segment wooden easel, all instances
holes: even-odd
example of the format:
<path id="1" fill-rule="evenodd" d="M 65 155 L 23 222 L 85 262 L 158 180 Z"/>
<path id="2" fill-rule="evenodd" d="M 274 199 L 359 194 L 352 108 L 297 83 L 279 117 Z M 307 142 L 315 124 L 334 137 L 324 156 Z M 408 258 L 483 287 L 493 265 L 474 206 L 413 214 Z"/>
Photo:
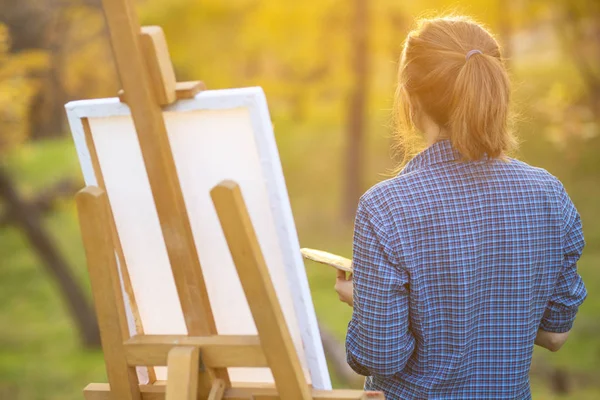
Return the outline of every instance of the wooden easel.
<path id="1" fill-rule="evenodd" d="M 113 399 L 123 400 L 262 399 L 340 399 L 384 398 L 382 394 L 351 390 L 314 390 L 307 384 L 287 326 L 238 185 L 232 181 L 223 182 L 212 190 L 211 195 L 259 334 L 252 336 L 218 336 L 166 131 L 161 107 L 182 98 L 192 97 L 204 87 L 201 82 L 176 83 L 164 36 L 160 27 L 140 28 L 131 0 L 102 0 L 123 89 L 119 96 L 130 108 L 147 172 L 187 329 L 189 335 L 138 335 L 129 337 L 120 274 L 114 252 L 120 245 L 108 199 L 103 189 L 89 186 L 76 195 L 80 223 L 102 342 L 109 384 L 89 384 L 83 392 L 87 400 Z M 227 367 L 269 367 L 274 377 L 275 386 L 232 387 L 227 372 Z M 135 366 L 168 366 L 167 382 L 152 381 L 140 386 Z"/>

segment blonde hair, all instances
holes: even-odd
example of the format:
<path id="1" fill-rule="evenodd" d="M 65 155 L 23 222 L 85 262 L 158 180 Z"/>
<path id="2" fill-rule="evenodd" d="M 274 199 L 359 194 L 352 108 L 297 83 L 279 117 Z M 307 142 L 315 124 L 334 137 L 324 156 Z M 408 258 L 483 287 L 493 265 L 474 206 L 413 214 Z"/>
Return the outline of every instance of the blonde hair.
<path id="1" fill-rule="evenodd" d="M 483 26 L 466 17 L 448 17 L 420 20 L 416 29 L 410 32 L 405 42 L 400 63 L 394 109 L 397 126 L 397 144 L 403 155 L 403 165 L 423 148 L 423 137 L 417 134 L 411 113 L 417 105 L 439 126 L 446 131 L 454 148 L 461 154 L 464 161 L 478 160 L 486 156 L 493 158 L 500 158 L 516 144 L 508 126 L 510 95 L 510 82 L 497 41 Z"/>

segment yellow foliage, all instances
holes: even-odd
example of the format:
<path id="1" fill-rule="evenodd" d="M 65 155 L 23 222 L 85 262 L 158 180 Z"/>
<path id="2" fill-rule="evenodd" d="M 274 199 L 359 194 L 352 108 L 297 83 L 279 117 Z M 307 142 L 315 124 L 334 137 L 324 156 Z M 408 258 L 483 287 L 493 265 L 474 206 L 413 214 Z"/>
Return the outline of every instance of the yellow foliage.
<path id="1" fill-rule="evenodd" d="M 48 53 L 41 51 L 28 51 L 15 54 L 8 54 L 9 42 L 8 32 L 4 25 L 0 25 L 0 133 L 0 153 L 10 147 L 22 142 L 26 139 L 29 129 L 29 109 L 31 101 L 37 90 L 37 80 L 34 74 L 48 67 Z"/>
<path id="2" fill-rule="evenodd" d="M 142 25 L 161 25 L 165 31 L 177 77 L 181 80 L 203 80 L 210 89 L 249 86 L 260 86 L 266 91 L 273 119 L 289 119 L 342 126 L 346 117 L 348 95 L 354 84 L 353 67 L 353 24 L 354 0 L 308 0 L 300 2 L 280 0 L 145 0 L 136 2 Z M 27 109 L 38 89 L 38 73 L 46 70 L 51 62 L 69 99 L 116 96 L 119 85 L 101 9 L 71 2 L 59 11 L 61 24 L 68 26 L 56 52 L 35 51 L 8 55 L 9 39 L 5 28 L 0 26 L 0 122 L 0 149 L 23 140 L 28 130 Z M 540 2 L 510 8 L 501 0 L 484 0 L 449 2 L 445 0 L 423 0 L 419 2 L 391 0 L 365 0 L 368 5 L 368 49 L 364 57 L 368 58 L 368 104 L 370 120 L 386 123 L 389 119 L 396 77 L 397 63 L 403 41 L 414 19 L 428 10 L 462 12 L 471 14 L 494 28 L 499 28 L 508 11 L 513 29 L 517 29 L 529 12 L 541 13 L 550 5 Z"/>
<path id="3" fill-rule="evenodd" d="M 68 21 L 71 33 L 64 45 L 64 59 L 61 73 L 66 91 L 74 98 L 85 98 L 114 97 L 119 90 L 119 86 L 107 33 L 105 29 L 103 14 L 97 10 L 84 7 L 69 7 L 64 10 L 62 18 Z"/>

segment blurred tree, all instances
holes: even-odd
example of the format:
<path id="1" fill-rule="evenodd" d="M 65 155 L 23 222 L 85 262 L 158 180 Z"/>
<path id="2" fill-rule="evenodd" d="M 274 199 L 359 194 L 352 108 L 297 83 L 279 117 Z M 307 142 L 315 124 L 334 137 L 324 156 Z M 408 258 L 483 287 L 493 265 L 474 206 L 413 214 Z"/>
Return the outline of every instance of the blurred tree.
<path id="1" fill-rule="evenodd" d="M 512 44 L 513 22 L 512 14 L 513 8 L 512 0 L 497 0 L 498 14 L 498 37 L 502 50 L 502 56 L 504 57 L 506 66 L 510 66 L 512 54 Z"/>
<path id="2" fill-rule="evenodd" d="M 587 87 L 587 100 L 597 119 L 600 119 L 600 2 L 585 0 L 562 0 L 556 3 L 559 14 L 559 22 L 557 31 L 562 37 L 565 50 L 571 57 Z"/>
<path id="3" fill-rule="evenodd" d="M 90 13 L 100 15 L 100 0 L 0 0 L 0 21 L 6 28 L 9 40 L 5 40 L 6 59 L 22 59 L 24 55 L 43 54 L 45 58 L 45 66 L 38 68 L 18 71 L 13 74 L 13 79 L 24 73 L 35 80 L 35 85 L 28 87 L 25 98 L 18 100 L 27 106 L 26 118 L 22 118 L 18 121 L 28 130 L 27 135 L 32 138 L 42 138 L 62 135 L 66 132 L 64 104 L 78 95 L 69 90 L 69 80 L 75 78 L 70 74 L 73 52 L 77 52 L 76 57 L 86 57 L 77 50 L 82 50 L 81 45 L 73 49 L 73 44 L 82 39 L 89 37 L 90 30 L 97 29 L 92 38 L 97 41 L 104 32 L 102 23 L 100 30 L 90 23 Z M 103 63 L 94 64 L 96 68 L 96 80 L 103 77 L 101 71 Z M 86 83 L 92 87 L 98 85 L 90 81 Z M 110 61 L 109 68 L 112 72 Z"/>
<path id="4" fill-rule="evenodd" d="M 59 42 L 64 35 L 65 27 L 59 12 L 61 8 L 57 6 L 57 1 L 44 2 L 33 0 L 1 0 L 0 7 L 3 11 L 0 17 L 0 21 L 8 27 L 10 38 L 9 52 L 16 55 L 23 52 L 32 51 L 45 51 L 50 61 L 45 69 L 37 71 L 39 83 L 35 94 L 30 104 L 29 117 L 32 137 L 40 137 L 56 135 L 63 133 L 63 106 L 66 96 L 58 75 L 62 61 Z"/>
<path id="5" fill-rule="evenodd" d="M 332 370 L 336 377 L 347 387 L 361 387 L 364 383 L 364 377 L 361 376 L 355 373 L 346 361 L 346 353 L 345 344 L 341 343 L 330 329 L 319 321 L 319 329 L 324 350 Z"/>
<path id="6" fill-rule="evenodd" d="M 519 12 L 528 16 L 526 23 L 530 31 L 542 32 L 544 39 L 551 45 L 556 57 L 547 65 L 556 71 L 551 83 L 544 86 L 545 92 L 540 94 L 534 105 L 535 117 L 544 122 L 543 129 L 545 136 L 565 157 L 560 166 L 561 174 L 570 180 L 592 179 L 598 167 L 597 154 L 600 148 L 600 2 L 589 0 L 559 0 L 551 3 L 537 0 L 528 2 L 520 1 Z M 539 43 L 542 47 L 548 43 Z"/>
<path id="7" fill-rule="evenodd" d="M 66 30 L 64 22 L 68 15 L 63 8 L 71 5 L 67 2 L 45 2 L 30 0 L 20 1 L 0 0 L 1 17 L 0 36 L 0 128 L 0 156 L 30 138 L 46 137 L 64 133 L 64 103 L 67 99 L 67 94 L 61 74 L 68 70 L 63 63 Z M 91 306 L 81 287 L 72 274 L 68 265 L 44 227 L 40 207 L 52 205 L 56 191 L 39 195 L 33 203 L 23 197 L 5 165 L 0 165 L 0 198 L 4 203 L 7 212 L 2 217 L 2 223 L 10 222 L 20 229 L 30 243 L 32 250 L 36 252 L 50 276 L 54 278 L 60 289 L 60 293 L 78 328 L 83 344 L 88 347 L 96 347 L 100 344 L 95 315 Z M 73 185 L 69 183 L 70 191 L 71 195 Z"/>
<path id="8" fill-rule="evenodd" d="M 352 20 L 349 25 L 350 40 L 353 44 L 351 62 L 353 84 L 349 94 L 347 116 L 347 152 L 344 159 L 345 165 L 345 189 L 343 197 L 342 211 L 345 221 L 349 222 L 353 221 L 359 199 L 363 192 L 361 176 L 364 167 L 363 162 L 363 157 L 365 138 L 365 132 L 367 114 L 369 62 L 370 54 L 368 46 L 369 20 L 369 9 L 368 0 L 354 0 Z"/>
<path id="9" fill-rule="evenodd" d="M 79 284 L 73 276 L 67 264 L 49 235 L 44 228 L 37 207 L 22 198 L 8 172 L 4 167 L 0 166 L 0 199 L 4 200 L 7 211 L 15 225 L 20 228 L 46 268 L 50 276 L 54 278 L 60 288 L 61 293 L 79 331 L 83 344 L 87 347 L 99 347 L 100 343 L 99 332 L 94 312 L 89 303 Z"/>
<path id="10" fill-rule="evenodd" d="M 36 93 L 39 84 L 38 73 L 47 68 L 48 58 L 45 52 L 37 50 L 22 51 L 16 54 L 10 54 L 9 50 L 10 42 L 8 28 L 0 23 L 0 128 L 3 132 L 0 136 L 0 152 L 25 141 L 29 136 L 29 110 L 30 104 Z"/>

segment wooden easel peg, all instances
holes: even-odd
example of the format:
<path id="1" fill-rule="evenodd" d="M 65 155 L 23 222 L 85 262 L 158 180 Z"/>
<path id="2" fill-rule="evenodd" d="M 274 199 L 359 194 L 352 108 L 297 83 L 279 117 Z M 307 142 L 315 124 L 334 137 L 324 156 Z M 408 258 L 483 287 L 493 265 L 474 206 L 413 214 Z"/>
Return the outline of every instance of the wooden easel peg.
<path id="1" fill-rule="evenodd" d="M 176 100 L 182 100 L 194 98 L 196 94 L 206 90 L 206 85 L 201 81 L 185 81 L 183 82 L 177 82 L 175 88 L 175 92 Z M 127 99 L 124 90 L 120 89 L 118 93 L 119 100 L 123 103 L 127 103 Z"/>
<path id="2" fill-rule="evenodd" d="M 201 81 L 195 81 L 177 82 L 169 53 L 165 35 L 161 27 L 157 26 L 143 26 L 139 35 L 140 49 L 144 58 L 150 81 L 152 87 L 157 101 L 159 105 L 164 106 L 179 100 L 192 98 L 198 93 L 206 89 L 205 84 Z M 127 98 L 124 90 L 119 90 L 118 95 L 120 102 L 127 103 Z"/>

